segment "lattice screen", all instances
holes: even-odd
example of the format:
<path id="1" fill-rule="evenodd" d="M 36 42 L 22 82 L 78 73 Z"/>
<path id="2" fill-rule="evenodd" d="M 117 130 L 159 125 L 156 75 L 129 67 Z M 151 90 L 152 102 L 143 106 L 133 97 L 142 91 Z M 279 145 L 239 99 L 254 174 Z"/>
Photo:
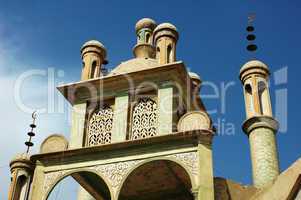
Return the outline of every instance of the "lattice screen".
<path id="1" fill-rule="evenodd" d="M 113 122 L 113 110 L 112 108 L 108 106 L 104 106 L 104 107 L 100 109 L 93 113 L 89 121 L 88 132 L 88 146 L 93 146 L 98 145 L 111 143 L 112 130 Z"/>
<path id="2" fill-rule="evenodd" d="M 133 109 L 132 122 L 132 127 L 131 138 L 132 140 L 141 139 L 143 138 L 155 136 L 157 133 L 157 106 L 156 102 L 149 98 L 141 98 L 138 102 L 134 107 Z"/>

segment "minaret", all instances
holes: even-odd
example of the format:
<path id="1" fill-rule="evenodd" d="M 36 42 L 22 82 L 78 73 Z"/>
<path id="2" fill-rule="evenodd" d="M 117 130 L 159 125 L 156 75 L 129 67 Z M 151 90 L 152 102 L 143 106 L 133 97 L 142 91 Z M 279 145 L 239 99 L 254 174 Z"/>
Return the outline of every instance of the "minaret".
<path id="1" fill-rule="evenodd" d="M 10 163 L 10 165 L 11 175 L 12 175 L 8 199 L 11 200 L 27 200 L 29 197 L 30 186 L 35 166 L 34 165 L 30 159 L 30 158 L 29 154 L 25 153 L 17 155 Z"/>
<path id="2" fill-rule="evenodd" d="M 179 36 L 178 33 L 177 28 L 173 25 L 169 23 L 162 23 L 155 28 L 154 33 L 154 41 L 156 49 L 156 57 L 158 60 L 160 64 L 164 64 L 171 63 L 176 61 L 176 44 Z"/>
<path id="3" fill-rule="evenodd" d="M 33 121 L 30 125 L 30 131 L 26 134 L 29 136 L 29 140 L 24 143 L 27 147 L 26 153 L 18 154 L 10 163 L 11 178 L 11 182 L 9 191 L 9 195 L 8 199 L 11 200 L 25 200 L 29 199 L 30 186 L 32 179 L 35 166 L 35 164 L 31 161 L 29 153 L 30 148 L 35 144 L 32 141 L 32 137 L 34 137 L 35 133 L 33 132 L 36 127 L 35 121 L 37 116 L 36 111 L 32 113 L 32 117 Z"/>
<path id="4" fill-rule="evenodd" d="M 106 57 L 106 49 L 104 45 L 98 41 L 94 40 L 90 40 L 83 45 L 81 49 L 81 54 L 83 65 L 81 80 L 86 80 L 95 78 L 100 77 L 105 75 L 106 71 L 102 64 L 107 64 Z"/>
<path id="5" fill-rule="evenodd" d="M 135 57 L 138 58 L 155 58 L 155 48 L 153 44 L 153 32 L 157 25 L 155 21 L 149 18 L 143 18 L 137 22 L 135 27 L 137 36 L 137 43 L 134 48 L 133 51 Z"/>
<path id="6" fill-rule="evenodd" d="M 278 122 L 273 118 L 269 92 L 268 80 L 269 76 L 269 69 L 263 62 L 256 60 L 252 60 L 243 65 L 240 71 L 240 79 L 243 85 L 244 91 L 246 114 L 246 120 L 243 124 L 243 130 L 249 138 L 251 154 L 253 177 L 253 185 L 258 188 L 263 188 L 273 183 L 279 174 L 279 170 L 278 155 L 275 135 L 278 129 Z"/>

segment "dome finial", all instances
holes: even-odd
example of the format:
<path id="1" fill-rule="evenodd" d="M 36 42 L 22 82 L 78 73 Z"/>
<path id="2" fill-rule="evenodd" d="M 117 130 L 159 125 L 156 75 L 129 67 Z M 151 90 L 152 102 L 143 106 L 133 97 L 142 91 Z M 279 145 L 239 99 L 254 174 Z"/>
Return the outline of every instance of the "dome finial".
<path id="1" fill-rule="evenodd" d="M 148 30 L 152 31 L 156 28 L 157 24 L 156 23 L 153 19 L 149 18 L 143 18 L 141 19 L 136 23 L 135 28 L 137 35 L 138 33 L 141 29 L 150 29 Z"/>
<path id="2" fill-rule="evenodd" d="M 154 31 L 154 42 L 156 49 L 156 57 L 158 60 L 160 64 L 164 64 L 171 63 L 176 61 L 176 46 L 179 36 L 177 29 L 173 24 L 169 23 L 162 23 L 157 26 Z"/>
<path id="3" fill-rule="evenodd" d="M 137 36 L 137 43 L 134 48 L 133 51 L 135 57 L 144 58 L 154 58 L 155 56 L 155 49 L 153 45 L 153 31 L 156 27 L 157 25 L 155 21 L 149 18 L 144 18 L 142 19 L 141 19 L 136 23 L 135 28 Z"/>
<path id="4" fill-rule="evenodd" d="M 107 57 L 107 51 L 104 45 L 100 42 L 96 40 L 90 40 L 83 44 L 82 48 L 81 49 L 81 55 L 83 63 L 83 67 L 81 80 L 84 80 L 96 78 L 106 75 L 106 70 L 103 66 L 103 64 L 107 64 L 106 55 Z"/>

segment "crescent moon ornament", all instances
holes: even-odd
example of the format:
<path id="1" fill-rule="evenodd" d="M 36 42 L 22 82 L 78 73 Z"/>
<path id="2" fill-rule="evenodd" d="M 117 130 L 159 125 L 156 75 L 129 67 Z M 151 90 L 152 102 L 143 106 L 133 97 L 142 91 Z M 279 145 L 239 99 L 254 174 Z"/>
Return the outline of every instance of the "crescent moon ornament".
<path id="1" fill-rule="evenodd" d="M 34 111 L 32 114 L 32 119 L 34 119 L 34 121 L 37 117 L 37 111 Z"/>

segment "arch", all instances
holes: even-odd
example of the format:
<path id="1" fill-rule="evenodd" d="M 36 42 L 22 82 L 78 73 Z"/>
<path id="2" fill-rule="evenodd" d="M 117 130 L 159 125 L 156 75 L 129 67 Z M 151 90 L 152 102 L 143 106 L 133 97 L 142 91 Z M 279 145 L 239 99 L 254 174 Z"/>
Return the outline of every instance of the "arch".
<path id="1" fill-rule="evenodd" d="M 158 45 L 156 49 L 158 53 L 159 51 L 160 53 L 160 47 Z"/>
<path id="2" fill-rule="evenodd" d="M 77 169 L 75 170 L 69 171 L 65 173 L 62 172 L 62 175 L 58 177 L 51 183 L 50 184 L 49 188 L 46 192 L 45 190 L 44 200 L 47 200 L 51 194 L 51 193 L 58 184 L 66 178 L 70 176 L 71 176 L 74 178 L 73 176 L 76 174 L 82 176 L 89 176 L 89 175 L 94 177 L 94 181 L 98 181 L 101 183 L 100 185 L 105 187 L 105 193 L 110 196 L 108 200 L 111 200 L 113 195 L 113 194 L 110 187 L 109 186 L 108 182 L 101 174 L 97 173 L 97 171 L 90 169 Z"/>
<path id="3" fill-rule="evenodd" d="M 25 199 L 26 195 L 27 197 L 27 192 L 26 187 L 27 177 L 24 175 L 22 175 L 17 178 L 16 187 L 14 194 L 15 194 L 13 200 Z"/>
<path id="4" fill-rule="evenodd" d="M 172 47 L 170 43 L 167 47 L 167 56 L 166 60 L 167 58 L 167 63 L 169 63 L 173 61 L 172 54 Z"/>
<path id="5" fill-rule="evenodd" d="M 150 42 L 150 33 L 146 33 L 145 37 L 145 41 L 148 45 Z"/>
<path id="6" fill-rule="evenodd" d="M 245 94 L 245 99 L 246 111 L 248 112 L 246 112 L 248 117 L 249 117 L 255 113 L 254 103 L 253 98 L 253 94 L 252 87 L 250 83 L 246 83 L 248 84 L 245 84 L 244 88 Z"/>
<path id="7" fill-rule="evenodd" d="M 96 78 L 97 76 L 96 72 L 97 70 L 96 71 L 97 63 L 95 60 L 92 62 L 91 69 L 90 79 L 91 78 Z"/>
<path id="8" fill-rule="evenodd" d="M 160 157 L 158 158 L 152 158 L 138 164 L 130 170 L 126 174 L 121 182 L 120 187 L 116 194 L 118 198 L 118 200 L 123 200 L 124 197 L 122 196 L 124 191 L 127 191 L 127 194 L 131 192 L 127 189 L 127 181 L 131 181 L 131 177 L 135 177 L 138 173 L 139 175 L 143 170 L 144 167 L 146 171 L 148 166 L 149 168 L 152 164 L 154 166 L 152 166 L 156 171 L 149 170 L 148 172 L 156 173 L 159 170 L 165 170 L 161 167 L 155 167 L 156 163 L 160 165 L 167 165 L 166 169 L 172 170 L 176 169 L 177 170 L 181 170 L 181 171 L 185 177 L 185 183 L 179 183 L 184 187 L 183 190 L 186 186 L 186 193 L 189 193 L 190 197 L 189 200 L 190 200 L 194 199 L 190 190 L 196 186 L 196 184 L 191 173 L 184 164 L 173 158 Z M 150 178 L 154 178 L 153 182 L 159 181 L 155 179 L 166 178 L 159 175 L 161 174 L 157 174 L 157 175 L 149 177 L 150 176 L 146 175 L 148 182 Z M 175 176 L 173 178 L 179 181 L 184 177 L 180 177 L 175 173 L 179 172 L 171 171 L 170 173 Z M 137 186 L 146 185 L 142 182 L 139 182 L 139 185 L 135 185 Z M 167 180 L 168 184 L 172 184 L 172 180 Z M 174 194 L 178 191 L 174 190 L 173 192 Z M 155 197 L 153 196 L 149 198 L 153 199 Z M 161 189 L 162 185 L 159 185 L 160 189 Z M 188 186 L 186 185 L 182 185 L 184 184 L 188 184 Z M 153 200 L 157 200 L 156 198 Z M 141 179 L 138 180 L 141 181 Z"/>
<path id="9" fill-rule="evenodd" d="M 142 82 L 136 86 L 135 93 L 135 95 L 139 95 L 139 93 L 143 93 L 145 91 L 154 91 L 157 96 L 157 92 L 159 88 L 158 84 L 155 83 L 151 81 L 144 81 Z"/>
<path id="10" fill-rule="evenodd" d="M 130 137 L 132 140 L 141 139 L 154 136 L 157 135 L 157 130 L 158 126 L 157 119 L 158 121 L 157 105 L 156 101 L 155 101 L 151 98 L 147 97 L 143 97 L 138 100 L 134 105 L 132 111 L 131 135 Z"/>
<path id="11" fill-rule="evenodd" d="M 262 80 L 261 79 L 258 83 L 258 90 L 259 102 L 260 110 L 261 114 L 266 115 L 271 115 L 270 101 L 269 101 L 270 99 L 266 83 Z"/>
<path id="12" fill-rule="evenodd" d="M 160 62 L 160 48 L 158 45 L 156 48 L 156 58 L 158 61 L 159 64 Z"/>

